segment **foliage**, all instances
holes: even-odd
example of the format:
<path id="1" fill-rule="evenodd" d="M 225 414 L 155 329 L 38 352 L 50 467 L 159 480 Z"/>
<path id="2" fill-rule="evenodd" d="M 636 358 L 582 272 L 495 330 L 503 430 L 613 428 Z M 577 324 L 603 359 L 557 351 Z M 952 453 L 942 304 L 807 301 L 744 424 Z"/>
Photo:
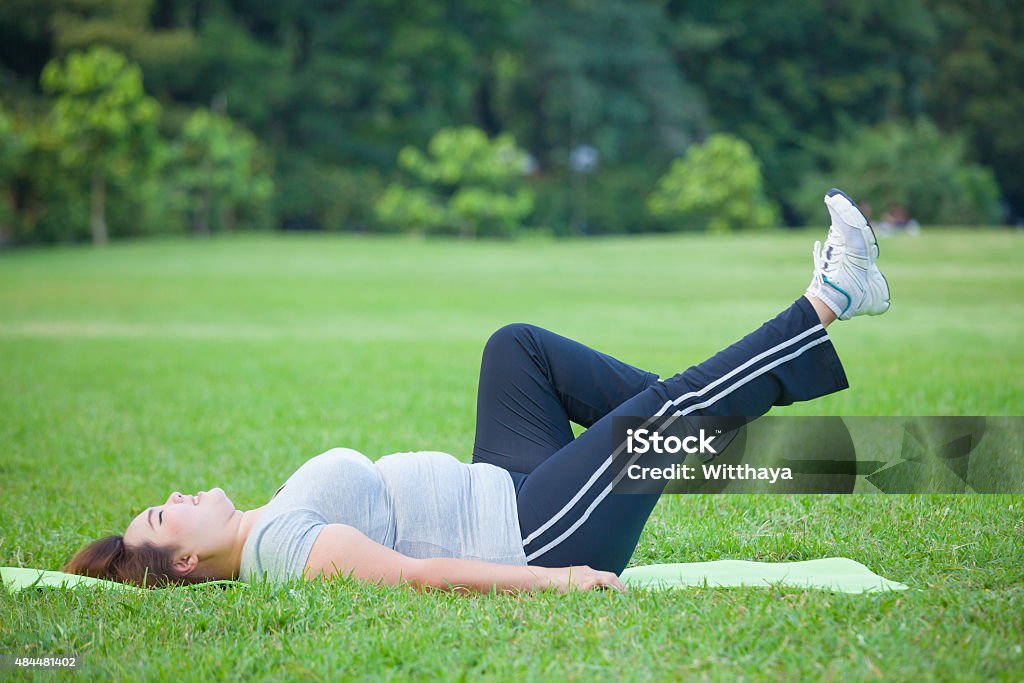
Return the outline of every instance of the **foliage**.
<path id="1" fill-rule="evenodd" d="M 556 234 L 600 234 L 655 230 L 659 227 L 645 212 L 644 199 L 658 177 L 656 171 L 709 129 L 705 96 L 677 66 L 672 28 L 659 4 L 608 0 L 597 3 L 557 0 L 533 5 L 509 24 L 511 47 L 501 50 L 493 60 L 493 79 L 487 86 L 490 131 L 511 131 L 536 160 L 540 171 L 534 183 L 538 198 L 537 222 Z M 599 152 L 599 169 L 584 178 L 573 173 L 569 162 L 574 148 L 588 144 Z"/>
<path id="2" fill-rule="evenodd" d="M 470 127 L 442 129 L 430 141 L 426 154 L 411 146 L 403 148 L 399 155 L 398 164 L 417 184 L 391 183 L 377 201 L 377 215 L 381 222 L 393 226 L 432 233 L 508 236 L 516 232 L 533 209 L 534 196 L 522 178 L 530 165 L 526 153 L 517 147 L 512 135 L 504 134 L 490 140 L 483 131 Z"/>
<path id="3" fill-rule="evenodd" d="M 160 104 L 143 92 L 141 69 L 127 61 L 124 56 L 108 48 L 94 47 L 85 52 L 72 52 L 63 63 L 56 61 L 50 62 L 43 71 L 40 82 L 45 91 L 56 96 L 52 112 L 55 133 L 62 143 L 62 159 L 70 166 L 95 165 L 117 175 L 125 175 L 132 170 L 143 152 L 148 156 L 154 151 L 151 145 L 156 136 L 156 124 L 160 114 Z"/>
<path id="4" fill-rule="evenodd" d="M 18 130 L 15 122 L 0 102 L 0 181 L 5 181 L 17 172 L 24 160 L 30 144 L 23 132 Z"/>
<path id="5" fill-rule="evenodd" d="M 991 170 L 969 161 L 964 136 L 943 134 L 930 120 L 921 119 L 910 125 L 889 123 L 859 131 L 835 147 L 830 171 L 826 174 L 813 173 L 803 181 L 799 195 L 801 211 L 807 220 L 814 222 L 822 215 L 821 196 L 831 186 L 845 187 L 871 205 L 876 219 L 889 206 L 900 206 L 920 223 L 952 225 L 990 224 L 1002 219 L 999 190 Z"/>
<path id="6" fill-rule="evenodd" d="M 306 158 L 285 157 L 281 164 L 273 211 L 279 218 L 281 226 L 287 230 L 374 231 L 382 229 L 375 217 L 375 200 L 384 188 L 379 172 L 372 168 L 340 167 L 336 165 L 316 162 Z"/>
<path id="7" fill-rule="evenodd" d="M 1021 3 L 996 0 L 929 0 L 940 30 L 933 75 L 921 86 L 930 116 L 945 130 L 962 132 L 973 156 L 992 169 L 1014 215 L 1011 219 L 1024 220 L 1024 127 L 1017 124 L 1024 107 L 1024 24 Z"/>
<path id="8" fill-rule="evenodd" d="M 158 0 L 50 0 L 39 4 L 45 8 L 48 3 L 52 7 L 49 24 L 57 54 L 63 54 L 75 50 L 86 50 L 95 45 L 105 45 L 126 55 L 131 61 L 141 64 L 148 77 L 160 82 L 165 81 L 168 72 L 178 68 L 182 61 L 190 58 L 196 47 L 195 35 L 186 28 L 166 28 L 152 25 L 154 14 L 162 9 Z M 38 13 L 40 8 L 32 8 L 29 12 Z"/>
<path id="9" fill-rule="evenodd" d="M 18 129 L 14 120 L 8 114 L 0 102 L 0 243 L 4 242 L 4 234 L 10 232 L 10 225 L 16 218 L 13 203 L 13 198 L 5 189 L 11 179 L 17 175 L 23 165 L 31 144 L 24 133 Z"/>
<path id="10" fill-rule="evenodd" d="M 177 182 L 187 193 L 196 233 L 206 234 L 210 232 L 211 213 L 216 209 L 220 210 L 223 227 L 232 227 L 239 209 L 249 209 L 258 214 L 265 208 L 273 193 L 273 182 L 269 165 L 257 139 L 249 132 L 234 123 L 226 116 L 200 108 L 190 115 L 174 148 L 173 163 Z"/>
<path id="11" fill-rule="evenodd" d="M 917 115 L 923 106 L 921 85 L 941 55 L 935 51 L 938 34 L 935 17 L 925 0 L 907 0 L 899 3 L 865 0 L 838 3 L 827 0 L 792 2 L 785 0 L 722 0 L 715 2 L 687 0 L 671 3 L 669 13 L 681 28 L 679 48 L 681 70 L 706 93 L 714 129 L 731 133 L 749 141 L 765 166 L 768 195 L 789 211 L 798 181 L 827 160 L 831 144 L 840 136 L 848 120 L 869 126 L 889 118 Z"/>
<path id="12" fill-rule="evenodd" d="M 641 232 L 671 228 L 646 210 L 645 199 L 670 161 L 713 132 L 727 133 L 748 141 L 763 166 L 765 193 L 789 223 L 805 219 L 800 181 L 830 164 L 837 145 L 860 129 L 929 117 L 945 135 L 962 136 L 966 157 L 993 169 L 1012 222 L 1024 218 L 1024 128 L 1015 124 L 1024 103 L 1024 27 L 1017 4 L 991 0 L 872 0 L 788 2 L 784 0 L 682 0 L 513 2 L 358 0 L 342 3 L 276 3 L 259 0 L 8 0 L 0 4 L 0 91 L 23 132 L 34 129 L 52 104 L 36 88 L 45 64 L 77 51 L 107 45 L 143 69 L 147 92 L 169 113 L 160 123 L 164 137 L 174 139 L 193 110 L 215 109 L 258 138 L 280 193 L 260 209 L 240 207 L 239 222 L 314 229 L 395 230 L 398 224 L 378 222 L 373 200 L 384 186 L 409 174 L 397 162 L 404 146 L 423 148 L 438 130 L 468 124 L 492 136 L 510 133 L 537 164 L 528 184 L 537 198 L 532 221 L 557 234 Z M 86 169 L 54 165 L 63 143 L 49 144 L 41 130 L 17 175 L 1 181 L 16 210 L 17 241 L 79 235 L 83 195 L 97 208 L 97 193 L 82 185 Z M 167 230 L 194 228 L 172 178 L 141 177 L 141 182 L 154 183 L 157 207 L 140 206 L 141 184 L 134 193 L 111 175 L 105 198 L 115 235 L 130 234 L 142 213 L 166 215 Z M 574 176 L 568 162 L 573 148 L 585 144 L 598 149 L 601 165 L 588 177 Z M 491 205 L 468 195 L 467 212 Z M 430 202 L 410 197 L 428 215 Z M 46 184 L 58 172 L 60 189 Z"/>
<path id="13" fill-rule="evenodd" d="M 90 213 L 89 188 L 82 181 L 81 175 L 68 172 L 68 167 L 61 160 L 63 142 L 49 124 L 49 117 L 33 117 L 23 112 L 13 113 L 7 121 L 14 125 L 6 137 L 8 153 L 14 150 L 13 163 L 4 164 L 5 169 L 0 171 L 0 214 L 5 207 L 15 206 L 17 211 L 8 212 L 7 220 L 0 219 L 0 230 L 6 231 L 5 238 L 19 243 L 76 241 L 90 238 Z M 185 219 L 179 191 L 169 182 L 154 174 L 129 174 L 124 176 L 111 176 L 105 187 L 107 220 L 115 237 L 176 230 Z M 158 145 L 154 153 L 164 155 L 165 145 Z M 12 155 L 3 154 L 11 162 Z M 160 158 L 152 161 L 160 166 Z"/>
<path id="14" fill-rule="evenodd" d="M 68 238 L 81 239 L 89 236 L 89 209 L 88 194 L 80 179 L 69 174 L 59 158 L 60 143 L 49 123 L 48 117 L 27 115 L 23 112 L 12 112 L 13 133 L 17 138 L 17 163 L 8 165 L 5 186 L 8 205 L 15 209 L 8 218 L 6 226 L 14 242 L 53 242 Z"/>
<path id="15" fill-rule="evenodd" d="M 658 182 L 648 201 L 648 208 L 653 215 L 667 221 L 679 221 L 683 227 L 705 227 L 712 232 L 721 233 L 736 230 L 755 230 L 775 226 L 777 219 L 777 210 L 765 196 L 760 165 L 747 142 L 726 134 L 717 134 L 711 136 L 704 144 L 692 146 L 683 157 L 677 158 Z"/>
<path id="16" fill-rule="evenodd" d="M 609 0 L 598 3 L 561 0 L 536 4 L 512 25 L 517 50 L 504 52 L 495 67 L 495 115 L 526 144 L 546 170 L 560 170 L 566 167 L 572 149 L 581 143 L 597 147 L 604 165 L 625 164 L 639 157 L 663 162 L 684 151 L 693 138 L 706 130 L 707 118 L 704 97 L 676 67 L 669 30 L 658 4 Z"/>
<path id="17" fill-rule="evenodd" d="M 564 173 L 543 178 L 544 182 L 536 184 L 546 192 L 542 195 L 538 189 L 538 210 L 534 213 L 536 223 L 546 226 L 556 234 L 602 235 L 661 231 L 665 229 L 658 220 L 652 218 L 646 210 L 645 201 L 653 186 L 652 169 L 641 163 L 603 165 L 589 175 Z M 575 216 L 575 224 L 569 225 L 564 216 Z"/>
<path id="18" fill-rule="evenodd" d="M 125 177 L 134 172 L 144 175 L 153 171 L 161 142 L 156 129 L 161 109 L 159 103 L 143 91 L 141 68 L 128 62 L 122 54 L 105 47 L 93 47 L 86 52 L 72 51 L 64 62 L 52 61 L 44 69 L 41 76 L 42 88 L 56 97 L 51 111 L 52 131 L 60 146 L 60 159 L 67 168 L 91 182 L 93 241 L 99 243 L 107 241 L 107 230 L 104 205 L 107 179 L 112 176 Z"/>

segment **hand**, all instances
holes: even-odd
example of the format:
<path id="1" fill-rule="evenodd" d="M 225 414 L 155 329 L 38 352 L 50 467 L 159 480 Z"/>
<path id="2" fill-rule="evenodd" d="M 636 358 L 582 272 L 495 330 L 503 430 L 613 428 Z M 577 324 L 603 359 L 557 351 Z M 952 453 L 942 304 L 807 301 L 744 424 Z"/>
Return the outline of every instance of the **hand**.
<path id="1" fill-rule="evenodd" d="M 626 587 L 615 573 L 597 570 L 585 565 L 555 568 L 547 568 L 539 588 L 558 591 L 565 593 L 572 589 L 586 591 L 598 588 L 608 588 L 622 592 L 627 591 Z"/>

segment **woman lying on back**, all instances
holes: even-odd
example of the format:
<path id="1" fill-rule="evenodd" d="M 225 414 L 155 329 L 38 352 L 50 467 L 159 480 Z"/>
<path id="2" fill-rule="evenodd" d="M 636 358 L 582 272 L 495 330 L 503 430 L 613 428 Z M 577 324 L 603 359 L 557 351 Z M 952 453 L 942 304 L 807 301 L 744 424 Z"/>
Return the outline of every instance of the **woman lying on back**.
<path id="1" fill-rule="evenodd" d="M 477 591 L 624 588 L 617 575 L 627 564 L 659 493 L 615 495 L 611 487 L 623 475 L 613 469 L 612 418 L 616 416 L 760 416 L 772 407 L 815 398 L 847 388 L 845 373 L 825 328 L 834 320 L 884 313 L 889 307 L 889 286 L 877 267 L 878 248 L 872 228 L 854 203 L 837 189 L 824 198 L 833 222 L 823 249 L 815 243 L 813 280 L 803 296 L 768 323 L 702 363 L 665 380 L 563 337 L 531 325 L 509 325 L 495 332 L 486 345 L 481 367 L 473 464 L 465 464 L 442 452 L 391 454 L 374 463 L 354 450 L 334 449 L 303 463 L 265 506 L 239 511 L 220 487 L 189 496 L 176 492 L 132 520 L 123 536 L 109 536 L 84 548 L 65 566 L 65 571 L 149 586 L 238 578 L 245 581 L 329 577 L 339 573 L 364 580 L 444 589 L 461 588 Z M 571 422 L 588 428 L 574 439 Z"/>

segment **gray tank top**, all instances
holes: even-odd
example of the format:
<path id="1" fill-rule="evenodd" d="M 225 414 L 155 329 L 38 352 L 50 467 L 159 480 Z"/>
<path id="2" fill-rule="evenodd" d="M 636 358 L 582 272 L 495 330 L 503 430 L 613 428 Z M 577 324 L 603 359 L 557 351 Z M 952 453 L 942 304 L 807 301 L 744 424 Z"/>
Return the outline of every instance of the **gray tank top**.
<path id="1" fill-rule="evenodd" d="M 392 454 L 373 462 L 359 452 L 338 447 L 308 460 L 290 477 L 275 497 L 266 505 L 243 546 L 239 578 L 247 582 L 261 579 L 282 580 L 301 577 L 312 547 L 322 527 L 338 522 L 355 528 L 374 541 L 413 558 L 451 557 L 518 565 L 527 564 L 520 533 L 513 480 L 505 470 L 485 463 L 466 464 L 445 453 L 429 451 Z"/>

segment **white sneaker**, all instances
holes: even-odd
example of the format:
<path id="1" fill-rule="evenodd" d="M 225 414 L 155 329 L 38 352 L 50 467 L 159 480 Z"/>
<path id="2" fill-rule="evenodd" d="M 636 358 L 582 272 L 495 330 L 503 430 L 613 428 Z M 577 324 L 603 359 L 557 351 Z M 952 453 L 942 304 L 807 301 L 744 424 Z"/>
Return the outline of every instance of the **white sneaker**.
<path id="1" fill-rule="evenodd" d="M 823 199 L 831 215 L 832 223 L 823 249 L 820 241 L 816 242 L 813 250 L 814 272 L 807 292 L 825 302 L 842 321 L 858 315 L 880 315 L 890 308 L 890 293 L 888 284 L 876 265 L 879 251 L 874 232 L 863 214 L 852 200 L 840 190 L 832 188 Z"/>

